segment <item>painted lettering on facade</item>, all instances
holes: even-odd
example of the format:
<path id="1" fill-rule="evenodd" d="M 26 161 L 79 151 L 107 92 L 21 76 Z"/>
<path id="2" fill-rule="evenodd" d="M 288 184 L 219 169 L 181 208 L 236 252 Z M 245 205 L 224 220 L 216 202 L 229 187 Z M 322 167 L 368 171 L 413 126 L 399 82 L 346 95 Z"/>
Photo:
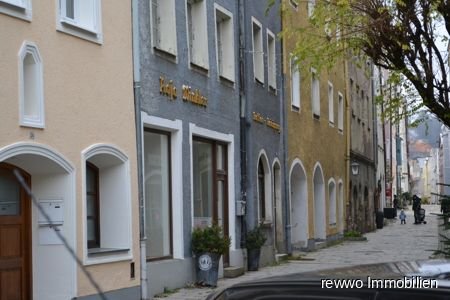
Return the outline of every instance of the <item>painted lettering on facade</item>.
<path id="1" fill-rule="evenodd" d="M 169 99 L 174 100 L 177 98 L 177 90 L 172 80 L 171 80 L 167 82 L 166 81 L 164 77 L 160 76 L 159 78 L 160 90 L 160 94 L 163 95 L 167 96 Z"/>
<path id="2" fill-rule="evenodd" d="M 253 120 L 258 123 L 265 125 L 270 128 L 278 132 L 279 133 L 281 132 L 280 125 L 268 117 L 265 117 L 261 115 L 261 114 L 257 112 L 253 112 L 252 115 Z"/>
<path id="3" fill-rule="evenodd" d="M 206 107 L 208 102 L 207 97 L 203 96 L 199 90 L 200 89 L 197 89 L 193 90 L 190 86 L 184 85 L 182 87 L 182 98 L 185 102 L 187 101 L 200 106 Z"/>

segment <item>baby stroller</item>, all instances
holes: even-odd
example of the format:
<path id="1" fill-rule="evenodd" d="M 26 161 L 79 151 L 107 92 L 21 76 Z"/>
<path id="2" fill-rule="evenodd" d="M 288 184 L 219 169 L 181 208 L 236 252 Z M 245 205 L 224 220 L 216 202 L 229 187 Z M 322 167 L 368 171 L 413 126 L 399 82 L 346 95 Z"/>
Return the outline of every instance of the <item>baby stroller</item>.
<path id="1" fill-rule="evenodd" d="M 425 209 L 421 209 L 423 208 L 419 209 L 419 224 L 421 223 L 426 224 L 427 222 L 425 220 L 425 211 L 426 213 Z"/>

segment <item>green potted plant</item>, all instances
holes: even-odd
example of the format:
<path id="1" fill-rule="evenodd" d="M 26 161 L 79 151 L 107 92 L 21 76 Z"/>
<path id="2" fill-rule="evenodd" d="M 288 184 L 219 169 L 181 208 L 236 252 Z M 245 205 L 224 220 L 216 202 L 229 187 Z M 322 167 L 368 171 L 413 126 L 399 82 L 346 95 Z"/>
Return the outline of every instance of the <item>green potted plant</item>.
<path id="1" fill-rule="evenodd" d="M 247 256 L 248 258 L 247 262 L 249 271 L 257 271 L 259 267 L 259 263 L 261 248 L 264 244 L 266 240 L 266 237 L 260 224 L 253 229 L 247 232 L 246 239 Z"/>
<path id="2" fill-rule="evenodd" d="M 207 286 L 217 286 L 219 263 L 221 255 L 226 254 L 230 246 L 230 238 L 223 235 L 222 228 L 216 224 L 210 227 L 200 228 L 195 228 L 192 233 L 192 251 L 194 254 L 196 261 L 196 265 L 197 283 Z"/>

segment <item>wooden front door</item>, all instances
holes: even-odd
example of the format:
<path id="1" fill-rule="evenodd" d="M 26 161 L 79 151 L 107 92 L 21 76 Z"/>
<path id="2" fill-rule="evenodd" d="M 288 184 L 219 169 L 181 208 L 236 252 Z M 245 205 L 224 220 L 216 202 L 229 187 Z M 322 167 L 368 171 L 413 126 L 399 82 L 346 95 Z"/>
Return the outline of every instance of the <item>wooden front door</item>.
<path id="1" fill-rule="evenodd" d="M 32 298 L 31 293 L 31 244 L 30 219 L 31 202 L 25 191 L 21 188 L 13 173 L 14 167 L 0 162 L 0 300 L 27 300 Z M 23 172 L 22 174 L 28 183 L 30 183 L 30 177 Z"/>

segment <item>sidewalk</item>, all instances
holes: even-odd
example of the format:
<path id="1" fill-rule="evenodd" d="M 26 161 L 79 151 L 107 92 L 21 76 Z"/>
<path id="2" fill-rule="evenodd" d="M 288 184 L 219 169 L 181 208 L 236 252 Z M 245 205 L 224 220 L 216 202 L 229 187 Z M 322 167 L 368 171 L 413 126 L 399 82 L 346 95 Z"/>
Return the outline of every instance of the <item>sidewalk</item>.
<path id="1" fill-rule="evenodd" d="M 237 283 L 261 278 L 286 274 L 362 264 L 395 261 L 425 259 L 429 258 L 433 251 L 437 249 L 438 243 L 437 217 L 430 213 L 439 213 L 440 206 L 436 205 L 422 205 L 426 212 L 426 218 L 427 224 L 414 225 L 414 218 L 411 209 L 405 211 L 407 218 L 405 225 L 401 225 L 399 219 L 387 220 L 388 225 L 381 229 L 366 234 L 367 241 L 346 241 L 336 245 L 313 252 L 303 253 L 308 260 L 289 261 L 277 266 L 261 268 L 258 272 L 248 272 L 241 277 L 230 279 L 219 279 L 217 290 Z M 184 288 L 164 298 L 170 300 L 198 300 L 205 299 L 208 294 L 215 290 L 211 288 Z"/>

